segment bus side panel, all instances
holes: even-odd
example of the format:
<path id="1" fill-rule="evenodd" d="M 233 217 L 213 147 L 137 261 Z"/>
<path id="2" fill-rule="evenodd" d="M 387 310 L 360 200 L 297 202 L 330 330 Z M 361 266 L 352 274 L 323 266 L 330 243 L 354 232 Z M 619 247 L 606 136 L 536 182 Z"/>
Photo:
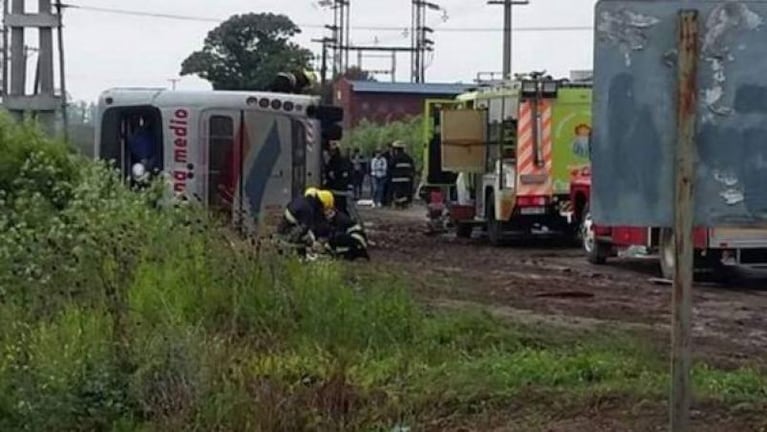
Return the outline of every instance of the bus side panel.
<path id="1" fill-rule="evenodd" d="M 591 127 L 591 89 L 560 89 L 559 96 L 554 105 L 553 114 L 553 160 L 552 175 L 554 180 L 553 189 L 556 195 L 566 195 L 570 193 L 570 186 L 571 174 L 574 170 L 583 168 L 589 165 L 588 151 L 589 147 L 589 135 Z"/>
<path id="2" fill-rule="evenodd" d="M 166 169 L 175 194 L 183 194 L 190 198 L 195 197 L 201 198 L 204 193 L 204 183 L 205 176 L 199 163 L 203 154 L 201 154 L 199 128 L 193 126 L 199 124 L 200 116 L 198 111 L 182 106 L 162 108 L 164 159 Z"/>
<path id="3" fill-rule="evenodd" d="M 292 193 L 292 126 L 290 118 L 286 116 L 267 114 L 260 112 L 244 112 L 245 122 L 243 142 L 245 147 L 242 174 L 241 178 L 244 203 L 248 221 L 256 221 L 259 228 L 276 226 L 285 205 L 290 201 Z"/>

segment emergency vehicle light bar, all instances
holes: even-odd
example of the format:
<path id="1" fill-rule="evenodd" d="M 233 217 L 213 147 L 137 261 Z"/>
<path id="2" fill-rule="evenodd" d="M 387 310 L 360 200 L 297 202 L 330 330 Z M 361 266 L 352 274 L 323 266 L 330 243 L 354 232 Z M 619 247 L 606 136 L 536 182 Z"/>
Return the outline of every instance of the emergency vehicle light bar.
<path id="1" fill-rule="evenodd" d="M 557 81 L 551 80 L 522 80 L 521 90 L 522 96 L 529 98 L 539 96 L 546 98 L 555 98 L 558 92 L 559 84 Z"/>

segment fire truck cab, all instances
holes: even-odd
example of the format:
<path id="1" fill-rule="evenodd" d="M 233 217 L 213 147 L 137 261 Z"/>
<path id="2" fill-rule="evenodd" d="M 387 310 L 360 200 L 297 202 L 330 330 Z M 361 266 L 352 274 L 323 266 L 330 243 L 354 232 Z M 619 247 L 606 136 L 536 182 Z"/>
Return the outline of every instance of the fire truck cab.
<path id="1" fill-rule="evenodd" d="M 591 123 L 591 86 L 589 82 L 574 82 L 555 79 L 534 73 L 501 85 L 481 88 L 459 96 L 453 101 L 427 101 L 425 121 L 426 139 L 425 178 L 429 181 L 440 180 L 445 183 L 432 183 L 433 187 L 441 187 L 445 192 L 450 219 L 458 236 L 470 236 L 475 227 L 484 227 L 492 244 L 498 244 L 509 238 L 533 235 L 576 235 L 579 224 L 575 220 L 570 198 L 570 171 L 583 165 L 588 152 L 582 148 L 587 141 Z"/>
<path id="2" fill-rule="evenodd" d="M 105 91 L 99 99 L 95 133 L 95 154 L 97 158 L 113 161 L 127 181 L 136 182 L 158 175 L 165 177 L 175 196 L 196 201 L 213 210 L 230 214 L 234 221 L 252 232 L 263 223 L 271 226 L 281 216 L 285 204 L 306 189 L 320 184 L 323 131 L 322 124 L 339 122 L 342 116 L 340 109 L 320 106 L 318 97 L 284 93 L 223 91 L 169 91 L 164 89 L 118 88 Z"/>

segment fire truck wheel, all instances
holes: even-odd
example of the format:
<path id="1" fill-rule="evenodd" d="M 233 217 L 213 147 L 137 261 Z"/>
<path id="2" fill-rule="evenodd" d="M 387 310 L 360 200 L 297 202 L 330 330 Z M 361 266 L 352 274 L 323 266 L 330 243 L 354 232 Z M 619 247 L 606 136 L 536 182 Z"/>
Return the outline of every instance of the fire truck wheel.
<path id="1" fill-rule="evenodd" d="M 587 258 L 590 263 L 600 265 L 605 264 L 610 248 L 609 244 L 597 241 L 593 226 L 593 222 L 588 204 L 585 205 L 581 219 L 580 235 L 583 247 L 587 255 Z"/>
<path id="2" fill-rule="evenodd" d="M 659 257 L 661 273 L 663 278 L 671 280 L 674 276 L 675 266 L 674 239 L 674 232 L 670 229 L 662 229 L 660 233 L 659 252 Z"/>
<path id="3" fill-rule="evenodd" d="M 473 231 L 473 227 L 471 224 L 456 222 L 455 232 L 458 238 L 471 238 Z"/>

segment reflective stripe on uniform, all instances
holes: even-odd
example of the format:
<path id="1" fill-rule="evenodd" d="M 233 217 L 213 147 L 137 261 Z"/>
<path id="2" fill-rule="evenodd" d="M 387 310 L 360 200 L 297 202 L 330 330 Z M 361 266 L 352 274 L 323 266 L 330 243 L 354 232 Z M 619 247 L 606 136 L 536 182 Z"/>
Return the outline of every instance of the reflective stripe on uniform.
<path id="1" fill-rule="evenodd" d="M 412 165 L 408 163 L 397 163 L 395 166 L 395 168 L 412 168 Z"/>
<path id="2" fill-rule="evenodd" d="M 359 224 L 357 224 L 346 230 L 347 234 L 350 234 L 356 231 L 360 231 L 361 232 L 363 230 L 361 225 Z"/>
<path id="3" fill-rule="evenodd" d="M 289 209 L 286 209 L 284 215 L 285 218 L 289 223 L 293 224 L 297 224 L 298 222 L 295 216 L 291 213 Z"/>
<path id="4" fill-rule="evenodd" d="M 366 250 L 368 246 L 364 236 L 363 235 L 358 233 L 353 233 L 355 234 L 351 234 L 351 237 L 358 241 Z"/>
<path id="5" fill-rule="evenodd" d="M 396 178 L 392 178 L 391 182 L 396 182 L 398 183 L 405 182 L 409 182 L 412 180 L 408 177 L 398 177 Z"/>

